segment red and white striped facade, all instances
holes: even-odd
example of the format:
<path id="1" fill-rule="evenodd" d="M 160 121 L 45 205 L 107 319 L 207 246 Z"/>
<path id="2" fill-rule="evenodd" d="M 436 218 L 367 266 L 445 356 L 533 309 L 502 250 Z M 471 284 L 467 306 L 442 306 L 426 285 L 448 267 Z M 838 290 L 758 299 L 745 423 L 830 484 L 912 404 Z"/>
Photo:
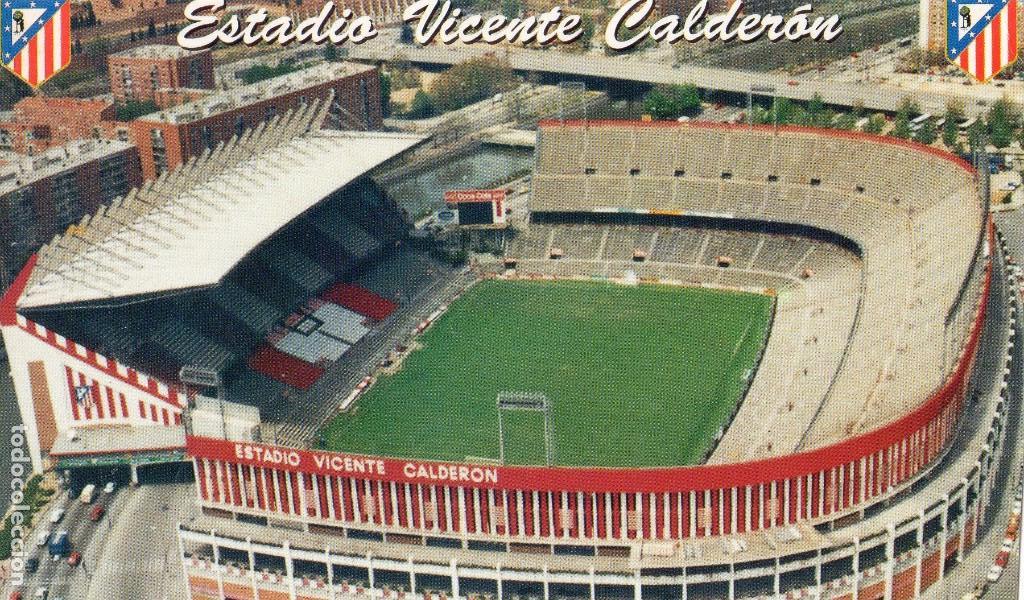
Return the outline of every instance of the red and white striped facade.
<path id="1" fill-rule="evenodd" d="M 141 426 L 180 427 L 185 396 L 176 389 L 66 338 L 12 310 L 0 310 L 0 325 L 10 362 L 12 375 L 35 472 L 43 471 L 42 457 L 50 450 L 51 437 L 71 430 L 84 431 L 92 427 Z M 7 293 L 15 298 L 31 268 L 31 263 Z M 88 387 L 88 402 L 80 402 L 76 396 L 76 388 Z"/>
<path id="2" fill-rule="evenodd" d="M 676 539 L 736 534 L 835 516 L 879 498 L 913 478 L 940 455 L 956 430 L 980 335 L 991 274 L 987 272 L 977 316 L 959 362 L 943 388 L 907 415 L 878 429 L 832 445 L 791 455 L 738 464 L 648 469 L 509 467 L 457 464 L 339 454 L 194 437 L 188 438 L 188 454 L 193 457 L 198 499 L 202 506 L 328 526 L 377 529 L 399 533 L 487 536 L 526 541 L 582 540 L 594 543 Z"/>

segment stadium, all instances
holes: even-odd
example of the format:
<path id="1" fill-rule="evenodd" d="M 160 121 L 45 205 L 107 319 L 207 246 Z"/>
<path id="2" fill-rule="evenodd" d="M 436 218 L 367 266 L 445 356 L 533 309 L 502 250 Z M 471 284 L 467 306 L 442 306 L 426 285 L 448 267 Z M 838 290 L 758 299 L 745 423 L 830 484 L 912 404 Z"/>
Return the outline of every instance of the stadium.
<path id="1" fill-rule="evenodd" d="M 985 176 L 957 157 L 911 142 L 837 131 L 670 122 L 552 121 L 540 123 L 528 193 L 509 199 L 508 228 L 488 232 L 502 250 L 453 268 L 410 239 L 408 218 L 373 182 L 374 173 L 418 148 L 414 135 L 320 130 L 327 104 L 314 103 L 235 139 L 80 223 L 34 256 L 2 301 L 0 316 L 35 468 L 86 469 L 120 460 L 135 472 L 160 462 L 191 462 L 199 511 L 179 528 L 180 555 L 192 598 L 851 598 L 913 598 L 941 580 L 973 544 L 998 478 L 1006 418 L 1005 392 L 1015 312 L 997 231 L 989 224 Z"/>

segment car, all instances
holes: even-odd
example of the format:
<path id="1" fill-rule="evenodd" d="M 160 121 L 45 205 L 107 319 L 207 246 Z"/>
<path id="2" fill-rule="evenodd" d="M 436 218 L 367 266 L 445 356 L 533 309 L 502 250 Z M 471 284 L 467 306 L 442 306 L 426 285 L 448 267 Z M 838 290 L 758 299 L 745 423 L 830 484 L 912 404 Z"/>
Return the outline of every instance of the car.
<path id="1" fill-rule="evenodd" d="M 47 529 L 39 532 L 37 536 L 37 546 L 40 547 L 46 546 L 47 543 L 51 534 L 51 531 Z"/>
<path id="2" fill-rule="evenodd" d="M 117 486 L 114 481 L 110 481 L 106 483 L 102 491 L 106 494 L 111 494 L 115 491 Z"/>
<path id="3" fill-rule="evenodd" d="M 48 587 L 40 587 L 36 589 L 36 590 L 33 596 L 34 600 L 45 600 L 48 596 Z"/>
<path id="4" fill-rule="evenodd" d="M 26 572 L 31 573 L 35 573 L 38 569 L 39 563 L 39 559 L 35 557 L 31 557 L 26 560 L 25 567 Z"/>
<path id="5" fill-rule="evenodd" d="M 82 559 L 80 551 L 72 551 L 69 555 L 67 561 L 68 564 L 73 567 L 78 565 Z"/>
<path id="6" fill-rule="evenodd" d="M 799 85 L 799 82 L 795 80 L 789 80 L 788 82 L 787 80 L 787 85 L 791 86 L 795 86 Z"/>
<path id="7" fill-rule="evenodd" d="M 992 565 L 989 570 L 986 578 L 989 582 L 996 583 L 1000 578 L 1004 567 L 997 565 Z"/>
<path id="8" fill-rule="evenodd" d="M 91 510 L 88 518 L 92 521 L 98 521 L 102 518 L 105 513 L 105 509 L 103 505 L 97 504 Z"/>
<path id="9" fill-rule="evenodd" d="M 65 514 L 65 509 L 61 508 L 55 508 L 50 514 L 49 520 L 51 524 L 56 524 L 60 522 L 63 518 Z"/>
<path id="10" fill-rule="evenodd" d="M 9 600 L 23 600 L 23 595 L 21 591 L 15 590 L 11 594 L 10 593 Z"/>

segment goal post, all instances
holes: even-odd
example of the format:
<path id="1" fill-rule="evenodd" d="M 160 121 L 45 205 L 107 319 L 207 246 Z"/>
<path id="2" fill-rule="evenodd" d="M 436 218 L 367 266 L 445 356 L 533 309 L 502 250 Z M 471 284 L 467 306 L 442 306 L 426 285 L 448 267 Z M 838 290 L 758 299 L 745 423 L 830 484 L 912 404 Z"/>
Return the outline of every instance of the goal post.
<path id="1" fill-rule="evenodd" d="M 529 412 L 538 413 L 543 417 L 543 437 L 545 464 L 550 467 L 554 464 L 555 456 L 554 431 L 552 422 L 550 401 L 545 394 L 538 392 L 503 391 L 498 393 L 496 403 L 498 415 L 499 457 L 500 464 L 506 464 L 506 442 L 507 426 L 505 422 L 505 411 Z"/>

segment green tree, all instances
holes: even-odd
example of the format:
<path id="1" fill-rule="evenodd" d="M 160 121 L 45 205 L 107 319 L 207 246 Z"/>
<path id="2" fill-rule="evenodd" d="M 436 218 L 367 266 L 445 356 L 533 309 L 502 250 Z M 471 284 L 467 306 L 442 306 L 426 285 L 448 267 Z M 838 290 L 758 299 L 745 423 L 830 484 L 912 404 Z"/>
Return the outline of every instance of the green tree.
<path id="1" fill-rule="evenodd" d="M 968 148 L 970 152 L 982 151 L 987 143 L 986 125 L 979 119 L 967 129 Z"/>
<path id="2" fill-rule="evenodd" d="M 909 117 L 906 114 L 900 113 L 895 118 L 893 127 L 890 133 L 890 136 L 902 139 L 909 139 L 912 133 L 910 129 Z"/>
<path id="3" fill-rule="evenodd" d="M 885 125 L 885 116 L 879 113 L 875 113 L 869 117 L 868 122 L 863 127 L 863 131 L 870 134 L 877 135 L 881 133 Z"/>
<path id="4" fill-rule="evenodd" d="M 832 114 L 828 112 L 819 93 L 815 93 L 809 101 L 807 105 L 807 125 L 818 127 L 823 127 L 831 123 Z"/>
<path id="5" fill-rule="evenodd" d="M 406 114 L 409 118 L 416 119 L 427 118 L 437 114 L 437 109 L 433 98 L 427 93 L 422 90 L 418 90 L 411 101 L 409 109 Z"/>
<path id="6" fill-rule="evenodd" d="M 646 94 L 643 100 L 643 111 L 656 119 L 669 119 L 676 118 L 684 114 L 691 115 L 700 110 L 700 95 L 698 89 L 690 83 L 685 85 L 662 85 L 656 86 Z"/>
<path id="7" fill-rule="evenodd" d="M 1012 143 L 1015 132 L 1019 124 L 1020 118 L 1019 110 L 1005 97 L 995 101 L 986 118 L 990 143 L 997 148 L 1004 148 Z"/>
<path id="8" fill-rule="evenodd" d="M 518 82 L 511 68 L 506 64 L 493 57 L 483 57 L 471 59 L 455 65 L 437 77 L 431 87 L 431 93 L 438 108 L 444 111 L 448 111 L 460 108 L 513 88 Z"/>
<path id="9" fill-rule="evenodd" d="M 596 27 L 593 18 L 588 14 L 582 14 L 580 23 L 581 30 L 581 34 L 576 43 L 584 51 L 588 51 L 591 47 L 592 42 Z"/>
<path id="10" fill-rule="evenodd" d="M 914 135 L 914 140 L 927 145 L 930 145 L 935 142 L 938 136 L 938 131 L 934 122 L 930 119 L 925 121 Z"/>
<path id="11" fill-rule="evenodd" d="M 838 129 L 847 130 L 852 130 L 859 119 L 859 117 L 851 112 L 839 114 L 834 121 L 834 127 Z"/>
<path id="12" fill-rule="evenodd" d="M 510 19 L 518 17 L 523 9 L 519 0 L 502 0 L 501 11 L 504 16 Z"/>
<path id="13" fill-rule="evenodd" d="M 947 111 L 942 129 L 942 142 L 947 148 L 951 148 L 958 142 L 959 136 L 959 126 L 956 118 L 954 118 L 954 114 L 948 110 Z"/>
<path id="14" fill-rule="evenodd" d="M 390 74 L 380 70 L 379 83 L 381 99 L 381 105 L 384 117 L 390 116 L 392 79 Z"/>
<path id="15" fill-rule="evenodd" d="M 159 107 L 151 100 L 129 100 L 122 104 L 115 104 L 115 116 L 118 121 L 131 121 L 139 117 L 158 111 Z"/>

